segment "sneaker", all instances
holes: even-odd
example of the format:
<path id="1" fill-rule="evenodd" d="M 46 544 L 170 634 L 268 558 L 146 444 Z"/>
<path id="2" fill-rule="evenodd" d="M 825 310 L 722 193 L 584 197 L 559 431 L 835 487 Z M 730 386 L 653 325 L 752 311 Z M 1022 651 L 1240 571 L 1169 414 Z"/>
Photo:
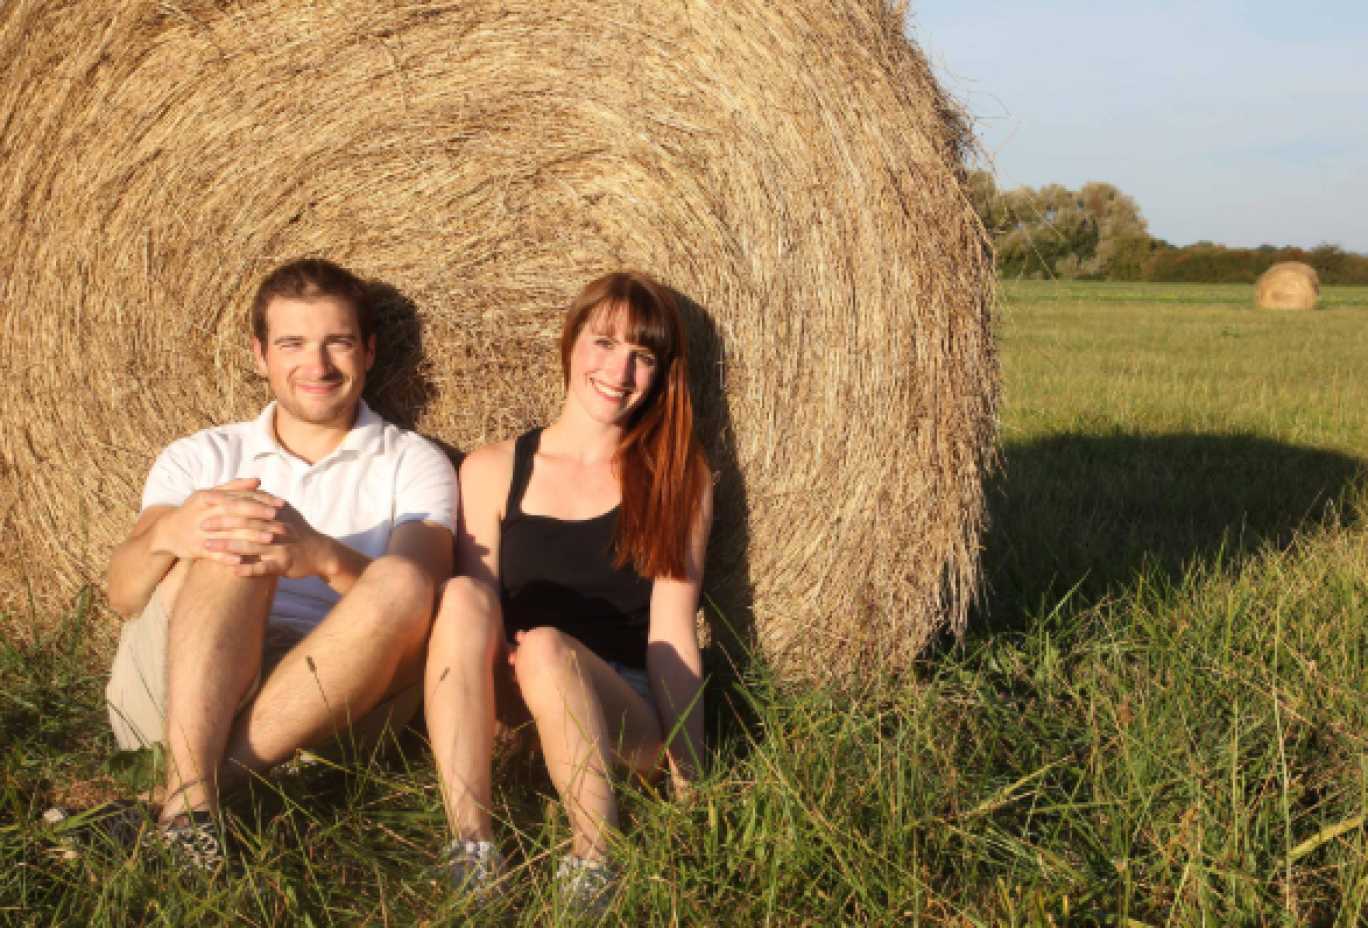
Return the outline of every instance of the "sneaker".
<path id="1" fill-rule="evenodd" d="M 503 895 L 506 862 L 497 845 L 490 841 L 476 840 L 455 840 L 444 850 L 442 862 L 450 886 L 457 891 L 466 893 L 481 903 L 491 903 Z"/>
<path id="2" fill-rule="evenodd" d="M 599 920 L 611 909 L 621 892 L 622 886 L 621 878 L 607 862 L 590 860 L 571 854 L 561 858 L 555 876 L 555 890 L 559 907 L 564 911 L 578 912 L 582 917 L 592 920 Z"/>
<path id="3" fill-rule="evenodd" d="M 151 817 L 145 804 L 132 800 L 121 799 L 112 801 L 83 812 L 73 812 L 61 806 L 50 808 L 42 815 L 42 820 L 61 849 L 61 857 L 74 859 L 94 850 L 114 849 L 126 852 L 136 849 L 146 829 L 150 827 Z"/>
<path id="4" fill-rule="evenodd" d="M 227 857 L 220 822 L 213 814 L 207 811 L 178 814 L 168 823 L 159 826 L 160 839 L 163 846 L 184 871 L 210 876 L 223 868 Z"/>

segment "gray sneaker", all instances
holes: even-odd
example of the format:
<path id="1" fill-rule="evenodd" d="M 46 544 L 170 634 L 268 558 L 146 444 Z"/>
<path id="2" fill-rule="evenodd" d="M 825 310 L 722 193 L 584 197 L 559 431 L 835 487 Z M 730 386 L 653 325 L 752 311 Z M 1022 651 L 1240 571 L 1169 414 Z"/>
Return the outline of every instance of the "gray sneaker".
<path id="1" fill-rule="evenodd" d="M 43 823 L 59 846 L 62 857 L 73 859 L 92 851 L 116 850 L 127 853 L 136 849 L 145 831 L 150 829 L 152 819 L 146 806 L 138 801 L 121 799 L 109 802 L 88 811 L 74 812 L 59 806 L 47 810 L 42 817 Z"/>
<path id="2" fill-rule="evenodd" d="M 491 903 L 502 897 L 504 890 L 503 881 L 506 874 L 506 862 L 497 845 L 490 841 L 470 840 L 455 840 L 444 850 L 442 862 L 450 886 L 457 891 L 466 893 L 481 904 Z"/>
<path id="3" fill-rule="evenodd" d="M 160 841 L 171 857 L 185 872 L 211 876 L 223 868 L 227 857 L 220 823 L 213 814 L 206 811 L 180 814 L 158 828 Z"/>
<path id="4" fill-rule="evenodd" d="M 586 859 L 570 853 L 560 859 L 555 876 L 555 891 L 559 908 L 566 912 L 576 912 L 583 918 L 593 921 L 601 920 L 611 909 L 621 893 L 623 883 L 619 874 L 606 862 Z"/>

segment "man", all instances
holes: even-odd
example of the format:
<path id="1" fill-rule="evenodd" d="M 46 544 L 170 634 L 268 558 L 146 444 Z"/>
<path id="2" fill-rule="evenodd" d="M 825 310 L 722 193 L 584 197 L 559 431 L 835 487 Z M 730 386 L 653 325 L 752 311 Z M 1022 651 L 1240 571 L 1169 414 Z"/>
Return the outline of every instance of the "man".
<path id="1" fill-rule="evenodd" d="M 124 616 L 139 615 L 124 628 L 106 696 L 117 741 L 125 750 L 163 740 L 168 764 L 160 826 L 164 842 L 194 866 L 213 870 L 223 858 L 215 821 L 220 798 L 302 749 L 337 739 L 346 745 L 387 722 L 401 728 L 417 709 L 437 586 L 450 575 L 457 501 L 454 469 L 435 445 L 382 421 L 360 398 L 376 350 L 367 287 L 351 273 L 325 260 L 303 259 L 276 269 L 261 284 L 252 307 L 253 352 L 275 398 L 257 420 L 206 430 L 175 442 L 159 456 L 146 483 L 142 510 L 128 539 L 115 549 L 108 570 L 109 603 Z"/>

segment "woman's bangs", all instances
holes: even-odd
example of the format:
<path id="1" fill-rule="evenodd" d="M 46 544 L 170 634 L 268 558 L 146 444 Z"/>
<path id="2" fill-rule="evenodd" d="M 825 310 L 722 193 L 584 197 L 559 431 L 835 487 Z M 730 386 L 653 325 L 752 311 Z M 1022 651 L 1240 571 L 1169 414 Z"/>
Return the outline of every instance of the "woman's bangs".
<path id="1" fill-rule="evenodd" d="M 662 362 L 673 357 L 675 349 L 672 329 L 666 313 L 649 294 L 634 288 L 629 293 L 616 300 L 606 301 L 593 311 L 587 325 L 593 332 L 610 333 L 621 325 L 624 341 L 647 348 Z"/>

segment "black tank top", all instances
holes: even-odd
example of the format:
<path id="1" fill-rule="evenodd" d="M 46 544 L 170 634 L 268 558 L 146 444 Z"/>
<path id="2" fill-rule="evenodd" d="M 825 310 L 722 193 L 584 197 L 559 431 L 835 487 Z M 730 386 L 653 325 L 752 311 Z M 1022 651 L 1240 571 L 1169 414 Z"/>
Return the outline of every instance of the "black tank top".
<path id="1" fill-rule="evenodd" d="M 586 521 L 567 521 L 523 512 L 521 503 L 529 481 L 542 430 L 536 429 L 516 439 L 513 473 L 501 529 L 499 566 L 504 627 L 511 640 L 515 632 L 550 625 L 574 637 L 598 656 L 634 668 L 645 669 L 652 581 L 639 575 L 634 569 L 614 567 L 613 544 L 618 508 Z"/>

